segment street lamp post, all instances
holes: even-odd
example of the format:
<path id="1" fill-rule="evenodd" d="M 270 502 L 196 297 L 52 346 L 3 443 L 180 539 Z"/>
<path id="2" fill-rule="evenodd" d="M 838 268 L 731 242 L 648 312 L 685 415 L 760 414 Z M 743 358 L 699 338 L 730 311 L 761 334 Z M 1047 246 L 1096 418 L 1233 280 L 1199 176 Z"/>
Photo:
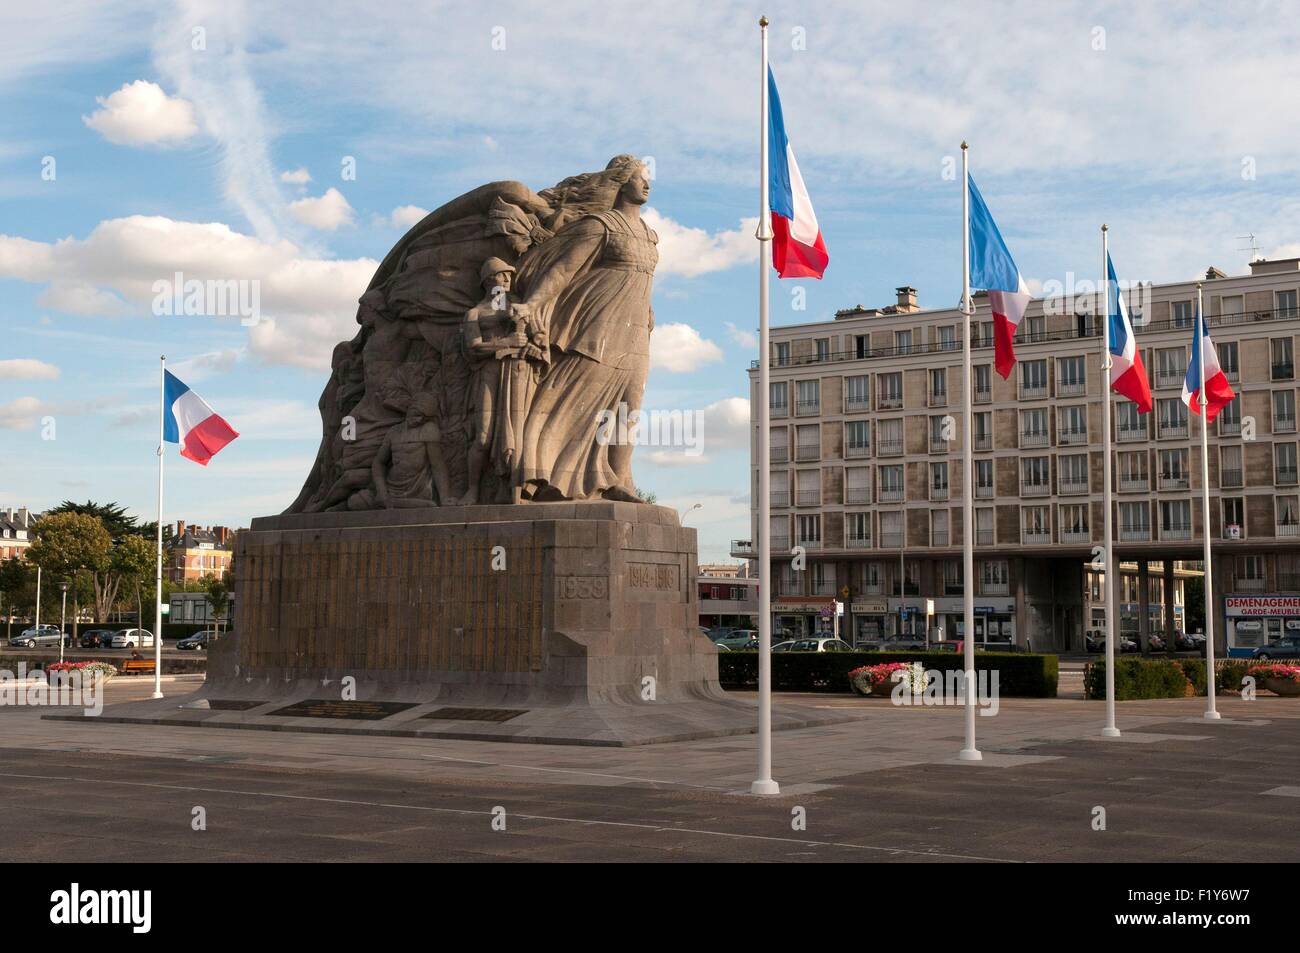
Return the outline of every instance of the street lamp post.
<path id="1" fill-rule="evenodd" d="M 64 650 L 66 638 L 66 603 L 67 593 L 70 587 L 67 581 L 59 582 L 59 588 L 61 592 L 61 613 L 60 636 L 60 663 L 64 662 Z"/>
<path id="2" fill-rule="evenodd" d="M 697 502 L 682 513 L 680 520 L 683 525 L 687 517 L 691 512 L 702 508 L 702 504 Z"/>

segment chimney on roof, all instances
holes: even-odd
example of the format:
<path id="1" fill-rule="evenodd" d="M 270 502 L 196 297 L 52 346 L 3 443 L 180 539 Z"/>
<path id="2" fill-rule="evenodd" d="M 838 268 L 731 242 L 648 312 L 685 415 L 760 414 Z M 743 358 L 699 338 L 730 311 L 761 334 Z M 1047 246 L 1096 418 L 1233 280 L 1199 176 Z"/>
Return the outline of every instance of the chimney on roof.
<path id="1" fill-rule="evenodd" d="M 25 529 L 29 528 L 30 514 L 26 507 L 21 507 L 16 512 L 16 522 L 20 527 Z"/>
<path id="2" fill-rule="evenodd" d="M 917 302 L 917 292 L 915 288 L 907 286 L 896 287 L 897 303 L 896 307 L 899 313 L 911 313 L 919 310 Z"/>
<path id="3" fill-rule="evenodd" d="M 186 531 L 186 525 L 184 520 L 176 520 L 176 528 L 175 535 L 178 539 L 184 536 Z"/>
<path id="4" fill-rule="evenodd" d="M 1300 269 L 1300 258 L 1279 259 L 1270 261 L 1262 258 L 1251 262 L 1250 266 L 1252 275 L 1294 272 Z"/>
<path id="5" fill-rule="evenodd" d="M 1227 278 L 1229 276 L 1223 271 L 1214 266 L 1210 266 L 1207 270 L 1205 276 L 1205 280 L 1214 280 Z"/>

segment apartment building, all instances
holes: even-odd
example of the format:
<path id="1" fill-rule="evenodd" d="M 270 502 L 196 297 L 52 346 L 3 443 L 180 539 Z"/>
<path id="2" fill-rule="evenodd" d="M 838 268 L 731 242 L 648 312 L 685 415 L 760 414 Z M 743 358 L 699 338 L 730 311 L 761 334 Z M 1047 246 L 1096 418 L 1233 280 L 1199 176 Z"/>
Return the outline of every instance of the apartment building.
<path id="1" fill-rule="evenodd" d="M 730 564 L 702 564 L 698 567 L 697 584 L 699 600 L 699 626 L 706 628 L 728 625 L 743 628 L 756 627 L 758 604 L 758 579 L 750 575 L 748 562 Z"/>
<path id="2" fill-rule="evenodd" d="M 24 558 L 32 541 L 32 532 L 35 516 L 26 508 L 6 508 L 0 511 L 0 560 L 11 558 Z"/>
<path id="3" fill-rule="evenodd" d="M 204 527 L 197 525 L 189 525 L 184 521 L 177 521 L 164 542 L 164 567 L 167 579 L 173 583 L 181 583 L 187 580 L 198 580 L 209 575 L 224 576 L 229 569 L 233 558 L 231 530 L 223 526 Z"/>
<path id="4" fill-rule="evenodd" d="M 773 329 L 771 339 L 771 527 L 775 613 L 782 624 L 804 631 L 825 627 L 823 610 L 841 602 L 849 636 L 869 639 L 917 632 L 924 599 L 934 599 L 937 626 L 950 638 L 962 635 L 962 316 L 956 309 L 922 310 L 914 288 L 902 287 L 888 308 L 839 310 L 832 320 Z M 976 638 L 1058 650 L 1078 647 L 1096 612 L 1086 597 L 1085 566 L 1102 542 L 1102 354 L 1095 295 L 1034 300 L 1016 334 L 1018 366 L 1006 382 L 993 369 L 992 321 L 985 295 L 975 295 L 972 372 Z M 1230 277 L 1211 267 L 1202 282 L 1206 312 L 1222 365 L 1239 396 L 1213 423 L 1208 437 L 1217 642 L 1244 650 L 1300 622 L 1300 609 L 1237 631 L 1223 610 L 1242 594 L 1263 597 L 1300 592 L 1300 482 L 1297 478 L 1295 347 L 1300 324 L 1300 259 L 1252 262 L 1249 274 Z M 1179 396 L 1190 348 L 1196 293 L 1195 281 L 1124 289 L 1156 403 L 1148 416 L 1117 394 L 1111 402 L 1115 544 L 1118 558 L 1136 563 L 1141 578 L 1157 562 L 1166 606 L 1176 606 L 1174 562 L 1201 559 L 1200 418 L 1191 419 Z M 1139 638 L 1151 632 L 1148 580 L 1137 583 Z M 757 428 L 751 451 L 755 527 L 758 495 Z M 733 541 L 732 556 L 753 558 L 753 539 Z M 757 362 L 750 370 L 752 404 L 757 407 Z M 1173 611 L 1164 613 L 1166 630 L 1175 628 Z M 1262 597 L 1252 606 L 1287 604 Z M 789 553 L 801 546 L 803 569 Z"/>

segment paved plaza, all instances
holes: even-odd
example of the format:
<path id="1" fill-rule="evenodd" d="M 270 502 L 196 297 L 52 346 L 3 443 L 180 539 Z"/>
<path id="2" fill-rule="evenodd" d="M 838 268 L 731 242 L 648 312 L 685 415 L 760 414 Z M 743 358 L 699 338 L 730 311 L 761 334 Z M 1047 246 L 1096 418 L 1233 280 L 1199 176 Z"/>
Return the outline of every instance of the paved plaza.
<path id="1" fill-rule="evenodd" d="M 1300 791 L 1300 705 L 1262 693 L 1257 700 L 1221 697 L 1222 723 L 1202 721 L 1203 698 L 1119 704 L 1120 741 L 1101 740 L 1102 705 L 1081 700 L 1004 699 L 998 716 L 978 719 L 982 764 L 957 763 L 963 725 L 960 708 L 893 707 L 887 700 L 785 694 L 777 702 L 852 715 L 844 724 L 777 733 L 774 739 L 775 774 L 784 792 L 777 799 L 746 796 L 756 760 L 753 736 L 617 749 L 50 721 L 34 708 L 0 709 L 0 857 L 11 861 L 77 857 L 124 861 L 488 860 L 763 861 L 1293 861 L 1300 858 L 1300 839 L 1292 822 Z M 108 705 L 147 697 L 153 682 L 119 677 L 109 683 Z M 178 703 L 202 683 L 196 676 L 177 676 L 163 683 Z M 207 830 L 191 829 L 195 806 L 205 808 Z M 1097 807 L 1105 808 L 1106 830 L 1093 830 Z M 806 817 L 806 829 L 794 829 L 798 807 Z"/>

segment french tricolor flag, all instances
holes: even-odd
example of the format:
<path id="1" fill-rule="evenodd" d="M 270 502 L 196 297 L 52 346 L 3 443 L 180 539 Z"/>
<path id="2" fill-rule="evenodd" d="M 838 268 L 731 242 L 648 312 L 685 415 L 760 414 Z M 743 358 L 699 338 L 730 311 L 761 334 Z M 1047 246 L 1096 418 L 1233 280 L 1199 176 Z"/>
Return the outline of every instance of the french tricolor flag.
<path id="1" fill-rule="evenodd" d="M 1154 408 L 1148 380 L 1140 353 L 1136 347 L 1135 336 L 1126 305 L 1120 291 L 1113 262 L 1107 252 L 1109 335 L 1111 361 L 1110 380 L 1112 389 L 1137 404 L 1139 413 L 1149 413 Z"/>
<path id="2" fill-rule="evenodd" d="M 1220 365 L 1217 354 L 1198 304 L 1195 329 L 1190 360 L 1182 391 L 1182 399 L 1192 413 L 1200 415 L 1201 379 L 1201 361 L 1200 348 L 1204 346 L 1204 390 L 1206 401 L 1206 423 L 1212 422 L 1223 407 L 1232 401 L 1235 395 Z"/>
<path id="3" fill-rule="evenodd" d="M 773 234 L 773 263 L 781 278 L 822 278 L 828 263 L 826 246 L 785 130 L 780 100 L 773 73 L 768 67 L 769 97 L 769 201 Z"/>
<path id="4" fill-rule="evenodd" d="M 1016 362 L 1013 343 L 1016 330 L 1024 314 L 1031 296 L 990 212 L 972 178 L 968 174 L 969 204 L 969 244 L 970 286 L 988 291 L 994 324 L 995 368 L 1004 379 L 1008 379 Z"/>
<path id="5" fill-rule="evenodd" d="M 165 371 L 164 390 L 164 441 L 179 444 L 181 455 L 205 466 L 213 456 L 239 435 L 223 418 L 216 414 L 206 402 L 169 371 Z"/>

